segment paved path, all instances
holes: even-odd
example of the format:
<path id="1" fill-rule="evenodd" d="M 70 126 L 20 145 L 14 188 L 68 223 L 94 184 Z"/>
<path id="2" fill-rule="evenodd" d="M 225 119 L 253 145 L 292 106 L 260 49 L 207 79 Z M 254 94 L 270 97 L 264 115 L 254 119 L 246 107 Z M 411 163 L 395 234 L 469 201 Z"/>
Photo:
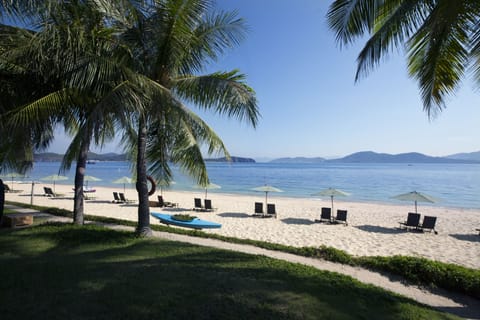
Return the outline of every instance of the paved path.
<path id="1" fill-rule="evenodd" d="M 311 266 L 320 270 L 335 272 L 352 277 L 363 283 L 371 284 L 402 295 L 439 310 L 450 313 L 469 319 L 480 319 L 480 301 L 464 295 L 453 293 L 438 289 L 434 291 L 429 289 L 423 288 L 410 284 L 398 277 L 388 277 L 384 275 L 361 268 L 344 265 L 323 260 L 299 256 L 282 252 L 264 249 L 249 245 L 235 244 L 213 239 L 209 239 L 182 235 L 171 233 L 154 231 L 154 236 L 163 239 L 188 243 L 196 245 L 205 246 L 251 254 L 262 255 L 295 263 Z M 71 222 L 69 218 L 58 217 L 43 213 L 30 209 L 15 207 L 7 204 L 5 207 L 21 212 L 28 212 L 34 214 L 34 216 L 43 216 L 55 221 L 64 221 Z M 104 225 L 115 229 L 133 231 L 133 227 L 122 226 L 118 225 Z"/>

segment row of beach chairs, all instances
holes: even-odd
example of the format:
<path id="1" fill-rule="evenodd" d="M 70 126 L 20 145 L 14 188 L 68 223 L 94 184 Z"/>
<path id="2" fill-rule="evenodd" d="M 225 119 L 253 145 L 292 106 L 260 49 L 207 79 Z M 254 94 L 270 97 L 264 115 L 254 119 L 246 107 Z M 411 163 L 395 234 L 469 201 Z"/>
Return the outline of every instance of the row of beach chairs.
<path id="1" fill-rule="evenodd" d="M 117 203 L 132 203 L 136 201 L 134 200 L 130 200 L 126 198 L 124 193 L 113 192 L 114 201 L 112 202 Z"/>
<path id="2" fill-rule="evenodd" d="M 338 223 L 342 223 L 346 226 L 348 225 L 347 218 L 347 210 L 344 210 L 338 209 L 335 217 L 332 216 L 331 208 L 327 207 L 322 207 L 321 210 L 320 219 L 315 220 L 315 222 L 319 222 Z"/>
<path id="3" fill-rule="evenodd" d="M 437 218 L 438 217 L 432 216 L 425 216 L 422 223 L 420 224 L 421 215 L 422 214 L 409 212 L 407 218 L 408 219 L 404 222 L 400 222 L 400 228 L 409 230 L 424 231 L 426 230 L 430 232 L 433 230 L 435 234 L 439 233 L 435 230 L 435 226 Z"/>
<path id="4" fill-rule="evenodd" d="M 215 210 L 212 205 L 212 203 L 210 199 L 204 199 L 204 205 L 202 205 L 202 202 L 200 198 L 194 198 L 194 206 L 193 210 L 196 211 L 213 211 Z"/>
<path id="5" fill-rule="evenodd" d="M 264 217 L 262 218 L 270 217 L 274 217 L 276 218 L 277 216 L 275 204 L 270 203 L 268 204 L 267 205 L 267 209 L 266 213 L 263 209 L 263 203 L 261 202 L 255 202 L 254 207 L 254 212 L 253 216 L 256 217 Z"/>

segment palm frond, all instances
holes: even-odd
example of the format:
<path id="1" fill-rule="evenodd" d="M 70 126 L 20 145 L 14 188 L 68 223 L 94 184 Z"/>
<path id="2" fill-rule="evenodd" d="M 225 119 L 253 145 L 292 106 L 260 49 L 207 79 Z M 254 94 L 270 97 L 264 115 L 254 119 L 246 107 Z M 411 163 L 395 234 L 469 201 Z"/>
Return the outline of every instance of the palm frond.
<path id="1" fill-rule="evenodd" d="M 203 76 L 198 76 L 182 77 L 175 82 L 175 92 L 181 97 L 192 102 L 202 108 L 208 109 L 213 108 L 217 113 L 236 118 L 242 121 L 247 121 L 254 127 L 256 126 L 259 114 L 255 93 L 244 81 L 245 77 L 236 70 L 229 72 L 219 72 Z"/>
<path id="2" fill-rule="evenodd" d="M 444 97 L 453 94 L 459 85 L 469 61 L 469 52 L 465 45 L 470 41 L 466 26 L 470 22 L 465 19 L 464 8 L 456 3 L 445 1 L 441 5 L 437 5 L 428 18 L 409 42 L 409 50 L 408 54 L 410 75 L 419 81 L 425 110 L 430 117 L 445 108 Z"/>
<path id="3" fill-rule="evenodd" d="M 389 52 L 395 48 L 403 48 L 404 43 L 417 28 L 417 24 L 421 23 L 425 20 L 430 8 L 421 1 L 415 0 L 385 0 L 382 5 L 377 8 L 377 15 L 373 25 L 372 34 L 357 58 L 358 65 L 355 80 L 358 81 L 361 77 L 365 76 L 384 59 L 388 57 Z"/>
<path id="4" fill-rule="evenodd" d="M 336 34 L 336 41 L 342 45 L 346 45 L 351 43 L 355 40 L 372 31 L 376 17 L 378 6 L 384 1 L 374 0 L 336 0 L 330 5 L 327 16 L 329 26 Z"/>

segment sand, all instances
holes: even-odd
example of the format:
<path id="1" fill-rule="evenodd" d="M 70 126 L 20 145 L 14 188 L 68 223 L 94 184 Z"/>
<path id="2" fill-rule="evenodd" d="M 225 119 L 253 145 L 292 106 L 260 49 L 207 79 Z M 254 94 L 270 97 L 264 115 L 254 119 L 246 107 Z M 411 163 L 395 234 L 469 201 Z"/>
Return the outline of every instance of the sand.
<path id="1" fill-rule="evenodd" d="M 205 193 L 199 190 L 195 192 L 168 191 L 163 194 L 164 200 L 178 203 L 178 208 L 150 208 L 155 212 L 194 214 L 203 219 L 223 224 L 222 228 L 204 231 L 237 238 L 258 240 L 299 247 L 309 246 L 316 247 L 323 245 L 334 247 L 357 256 L 382 256 L 403 255 L 423 257 L 434 260 L 480 269 L 480 237 L 475 229 L 480 228 L 480 210 L 426 206 L 420 204 L 418 210 L 423 215 L 437 216 L 436 230 L 438 234 L 431 233 L 407 232 L 398 228 L 400 221 L 405 221 L 408 212 L 414 210 L 413 203 L 398 205 L 375 203 L 348 202 L 343 199 L 335 199 L 334 209 L 348 209 L 348 226 L 337 224 L 315 223 L 314 220 L 319 218 L 321 207 L 330 207 L 330 199 L 280 197 L 269 194 L 269 203 L 275 203 L 278 217 L 264 219 L 252 217 L 255 201 L 261 202 L 265 201 L 264 193 L 260 193 L 256 196 L 233 195 L 216 192 L 209 192 L 208 196 L 216 210 L 212 212 L 192 212 L 194 197 L 203 198 Z M 122 219 L 137 221 L 137 206 L 133 204 L 114 204 L 112 191 L 123 192 L 123 188 L 115 188 L 95 187 L 94 199 L 85 201 L 85 213 Z M 73 210 L 73 193 L 71 185 L 56 185 L 56 193 L 63 192 L 66 197 L 52 198 L 43 196 L 43 183 L 35 186 L 33 201 L 34 205 L 51 206 Z M 16 185 L 25 191 L 18 193 L 6 193 L 6 200 L 20 202 L 31 203 L 31 185 Z M 137 195 L 135 189 L 126 189 L 126 198 L 136 199 Z M 151 216 L 151 224 L 159 224 L 158 220 Z M 156 194 L 150 197 L 152 201 L 156 200 Z"/>

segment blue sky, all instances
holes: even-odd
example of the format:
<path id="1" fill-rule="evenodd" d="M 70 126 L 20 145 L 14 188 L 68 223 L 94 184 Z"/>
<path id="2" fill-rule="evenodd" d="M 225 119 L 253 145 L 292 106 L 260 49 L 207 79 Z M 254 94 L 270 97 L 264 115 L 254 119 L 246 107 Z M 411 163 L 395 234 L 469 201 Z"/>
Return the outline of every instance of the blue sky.
<path id="1" fill-rule="evenodd" d="M 248 36 L 240 46 L 228 53 L 216 64 L 209 67 L 208 71 L 230 70 L 237 68 L 247 75 L 247 82 L 256 90 L 261 116 L 258 127 L 254 129 L 235 120 L 197 111 L 222 138 L 232 155 L 250 157 L 257 159 L 298 156 L 313 157 L 329 157 L 344 156 L 354 152 L 367 150 L 389 153 L 419 152 L 435 156 L 480 150 L 480 116 L 479 93 L 470 77 L 465 79 L 461 88 L 456 95 L 447 100 L 447 108 L 434 119 L 430 120 L 424 112 L 417 84 L 408 77 L 403 52 L 391 56 L 367 77 L 355 84 L 356 58 L 363 42 L 341 49 L 335 42 L 333 32 L 328 29 L 325 16 L 331 1 L 305 0 L 230 0 L 217 2 L 222 9 L 232 10 L 237 9 L 240 16 L 244 18 L 249 26 Z M 67 139 L 61 137 L 51 146 L 50 151 L 64 153 Z M 100 152 L 122 152 L 115 144 L 110 144 Z"/>

